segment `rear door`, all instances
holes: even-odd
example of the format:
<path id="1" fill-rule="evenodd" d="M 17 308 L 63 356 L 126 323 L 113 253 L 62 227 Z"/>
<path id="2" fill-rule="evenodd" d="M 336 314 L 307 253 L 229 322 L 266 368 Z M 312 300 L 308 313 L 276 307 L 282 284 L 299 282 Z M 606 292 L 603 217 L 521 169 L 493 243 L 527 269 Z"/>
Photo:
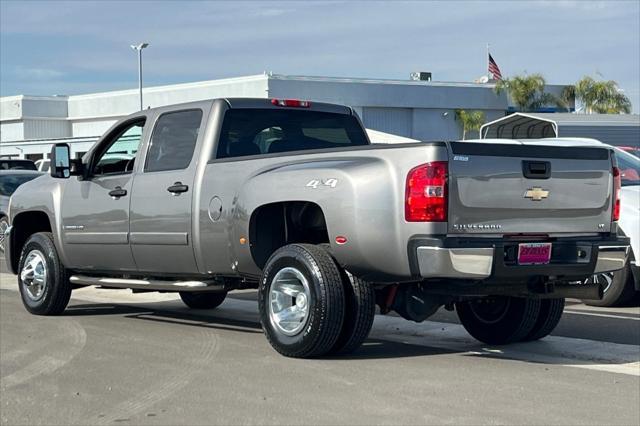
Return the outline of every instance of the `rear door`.
<path id="1" fill-rule="evenodd" d="M 185 273 L 196 273 L 197 269 L 193 248 L 192 223 L 192 212 L 193 188 L 197 156 L 194 159 L 194 152 L 198 152 L 202 137 L 200 130 L 206 112 L 199 108 L 173 111 L 160 114 L 154 124 L 142 172 L 137 174 L 133 186 L 130 213 L 130 242 L 137 269 L 142 272 Z"/>
<path id="2" fill-rule="evenodd" d="M 449 233 L 495 234 L 542 233 L 589 233 L 606 232 L 610 231 L 612 198 L 611 152 L 605 148 L 531 146 L 466 142 L 449 143 L 449 189 L 450 193 L 449 210 Z"/>

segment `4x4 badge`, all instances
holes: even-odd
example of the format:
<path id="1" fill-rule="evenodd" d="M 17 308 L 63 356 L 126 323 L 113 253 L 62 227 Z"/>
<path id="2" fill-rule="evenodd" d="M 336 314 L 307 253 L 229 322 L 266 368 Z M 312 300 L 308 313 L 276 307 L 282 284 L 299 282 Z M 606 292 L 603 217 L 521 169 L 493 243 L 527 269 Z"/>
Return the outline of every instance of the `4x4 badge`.
<path id="1" fill-rule="evenodd" d="M 543 199 L 547 198 L 549 194 L 549 191 L 545 190 L 542 188 L 538 187 L 534 187 L 526 191 L 524 195 L 524 198 L 529 198 L 534 201 L 540 201 Z"/>

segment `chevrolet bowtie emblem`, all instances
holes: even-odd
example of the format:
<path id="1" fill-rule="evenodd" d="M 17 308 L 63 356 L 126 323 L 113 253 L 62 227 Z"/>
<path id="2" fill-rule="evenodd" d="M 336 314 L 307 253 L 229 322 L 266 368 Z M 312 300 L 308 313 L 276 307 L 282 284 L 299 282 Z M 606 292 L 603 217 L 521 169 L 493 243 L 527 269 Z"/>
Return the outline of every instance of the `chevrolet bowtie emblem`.
<path id="1" fill-rule="evenodd" d="M 533 200 L 534 201 L 540 201 L 543 199 L 547 198 L 550 192 L 539 187 L 535 187 L 526 191 L 524 195 L 524 198 L 529 198 Z"/>

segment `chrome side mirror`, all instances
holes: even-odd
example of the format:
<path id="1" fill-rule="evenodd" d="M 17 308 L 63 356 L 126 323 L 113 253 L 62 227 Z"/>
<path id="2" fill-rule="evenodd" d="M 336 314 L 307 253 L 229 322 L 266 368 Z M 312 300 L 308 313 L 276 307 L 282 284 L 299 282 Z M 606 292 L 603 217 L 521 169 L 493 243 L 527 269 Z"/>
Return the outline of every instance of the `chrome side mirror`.
<path id="1" fill-rule="evenodd" d="M 53 178 L 70 178 L 70 166 L 71 162 L 70 157 L 70 149 L 69 144 L 63 143 L 53 145 L 50 156 L 50 173 Z"/>

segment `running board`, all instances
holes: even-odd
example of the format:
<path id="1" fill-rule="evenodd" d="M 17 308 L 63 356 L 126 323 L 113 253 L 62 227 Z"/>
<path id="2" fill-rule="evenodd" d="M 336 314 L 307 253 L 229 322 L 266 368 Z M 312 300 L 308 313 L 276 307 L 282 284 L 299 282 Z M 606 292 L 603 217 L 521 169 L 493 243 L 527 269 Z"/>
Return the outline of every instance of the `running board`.
<path id="1" fill-rule="evenodd" d="M 225 291 L 225 285 L 217 281 L 176 281 L 149 279 L 133 279 L 100 277 L 95 277 L 80 275 L 74 275 L 70 277 L 71 284 L 98 286 L 112 288 L 119 288 L 136 290 L 159 291 L 178 292 L 182 291 L 191 292 L 206 292 Z"/>

